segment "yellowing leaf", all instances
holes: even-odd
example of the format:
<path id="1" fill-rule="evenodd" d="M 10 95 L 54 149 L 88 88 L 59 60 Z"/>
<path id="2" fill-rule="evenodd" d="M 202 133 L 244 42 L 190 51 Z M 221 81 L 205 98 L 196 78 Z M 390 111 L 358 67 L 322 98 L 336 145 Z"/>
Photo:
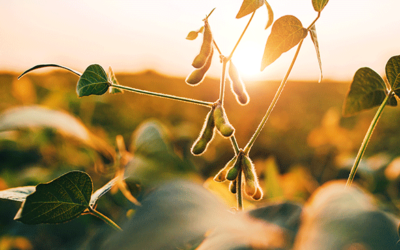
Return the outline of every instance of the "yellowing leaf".
<path id="1" fill-rule="evenodd" d="M 265 28 L 266 29 L 268 29 L 272 24 L 274 20 L 274 14 L 272 9 L 269 3 L 265 0 L 265 4 L 267 8 L 268 14 L 268 19 L 267 24 Z"/>
<path id="2" fill-rule="evenodd" d="M 261 70 L 264 70 L 267 66 L 271 64 L 283 54 L 299 43 L 303 39 L 307 36 L 307 29 L 303 28 L 302 23 L 296 17 L 289 15 L 280 18 L 276 21 L 272 27 L 271 33 L 267 41 L 264 52 L 261 65 Z"/>
<path id="3" fill-rule="evenodd" d="M 320 56 L 319 45 L 317 37 L 316 29 L 315 25 L 313 25 L 310 30 L 310 36 L 313 42 L 316 52 L 319 65 L 320 71 L 320 75 L 319 82 L 321 82 L 323 77 L 322 68 L 321 58 Z"/>
<path id="4" fill-rule="evenodd" d="M 243 17 L 255 11 L 264 4 L 264 1 L 262 0 L 244 0 L 238 13 L 236 17 L 238 19 Z"/>
<path id="5" fill-rule="evenodd" d="M 111 67 L 109 67 L 108 78 L 109 83 L 116 85 L 119 85 L 119 83 Z M 123 93 L 123 90 L 117 88 L 111 87 L 109 90 L 110 93 L 112 94 Z"/>

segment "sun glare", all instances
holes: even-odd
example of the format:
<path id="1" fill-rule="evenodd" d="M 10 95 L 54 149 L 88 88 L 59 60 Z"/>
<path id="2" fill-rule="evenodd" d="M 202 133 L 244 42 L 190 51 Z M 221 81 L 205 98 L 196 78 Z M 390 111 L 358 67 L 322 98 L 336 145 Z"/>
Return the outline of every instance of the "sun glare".
<path id="1" fill-rule="evenodd" d="M 245 78 L 256 79 L 261 73 L 260 69 L 261 65 L 261 62 L 263 51 L 258 45 L 251 43 L 246 43 L 248 44 L 243 43 L 243 46 L 236 51 L 232 59 L 233 62 L 237 68 L 241 76 Z"/>

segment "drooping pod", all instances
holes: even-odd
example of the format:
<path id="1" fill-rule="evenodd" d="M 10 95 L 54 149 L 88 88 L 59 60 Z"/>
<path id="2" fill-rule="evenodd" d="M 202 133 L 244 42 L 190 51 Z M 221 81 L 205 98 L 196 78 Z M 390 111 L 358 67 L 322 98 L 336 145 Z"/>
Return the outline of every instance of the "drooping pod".
<path id="1" fill-rule="evenodd" d="M 226 179 L 230 181 L 236 180 L 237 177 L 240 171 L 241 171 L 242 153 L 239 153 L 236 157 L 236 161 L 235 161 L 233 166 L 228 172 L 226 176 Z"/>
<path id="2" fill-rule="evenodd" d="M 207 20 L 205 20 L 203 39 L 203 40 L 199 54 L 197 55 L 193 61 L 192 66 L 196 68 L 200 68 L 204 66 L 206 62 L 206 61 L 210 54 L 212 49 L 212 45 L 213 39 L 210 27 Z"/>
<path id="3" fill-rule="evenodd" d="M 234 128 L 229 122 L 224 109 L 220 103 L 218 103 L 214 111 L 214 115 L 215 125 L 218 130 L 221 134 L 221 135 L 225 137 L 231 137 L 235 130 Z"/>
<path id="4" fill-rule="evenodd" d="M 246 194 L 252 197 L 256 195 L 257 190 L 259 186 L 257 176 L 255 170 L 255 168 L 252 162 L 248 156 L 244 155 L 243 155 L 241 159 L 241 164 L 244 175 L 245 185 L 245 190 Z"/>
<path id="5" fill-rule="evenodd" d="M 244 105 L 248 104 L 250 100 L 249 96 L 247 92 L 244 84 L 237 69 L 231 59 L 229 66 L 228 74 L 231 81 L 231 89 L 235 96 L 239 104 Z"/>
<path id="6" fill-rule="evenodd" d="M 263 198 L 263 192 L 260 186 L 258 185 L 256 193 L 252 196 L 252 199 L 257 200 L 257 201 Z"/>
<path id="7" fill-rule="evenodd" d="M 235 180 L 233 181 L 231 181 L 229 185 L 229 189 L 231 193 L 236 194 L 237 190 L 237 181 Z"/>
<path id="8" fill-rule="evenodd" d="M 199 155 L 203 153 L 206 149 L 209 143 L 212 139 L 214 135 L 214 127 L 215 129 L 214 117 L 213 112 L 214 114 L 214 109 L 213 107 L 207 115 L 202 129 L 199 136 L 192 146 L 191 151 L 193 155 Z"/>
<path id="9" fill-rule="evenodd" d="M 186 83 L 192 86 L 195 86 L 201 83 L 205 77 L 205 76 L 211 65 L 213 54 L 213 49 L 212 49 L 210 54 L 209 55 L 204 66 L 200 68 L 193 70 L 190 75 L 185 79 Z"/>
<path id="10" fill-rule="evenodd" d="M 237 157 L 238 156 L 234 156 L 217 174 L 214 178 L 214 181 L 218 182 L 222 182 L 226 180 L 226 177 L 228 172 L 234 165 L 236 161 Z"/>

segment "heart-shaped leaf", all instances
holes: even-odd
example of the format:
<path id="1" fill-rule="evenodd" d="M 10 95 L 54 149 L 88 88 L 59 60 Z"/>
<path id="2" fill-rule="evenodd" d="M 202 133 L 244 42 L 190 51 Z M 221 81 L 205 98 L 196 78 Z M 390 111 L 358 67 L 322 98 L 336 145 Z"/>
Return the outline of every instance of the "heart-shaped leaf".
<path id="1" fill-rule="evenodd" d="M 320 55 L 319 46 L 317 35 L 316 28 L 314 24 L 309 31 L 310 32 L 310 36 L 313 42 L 316 52 L 319 65 L 320 71 L 320 75 L 319 82 L 321 82 L 323 77 L 322 66 L 321 59 Z"/>
<path id="2" fill-rule="evenodd" d="M 264 4 L 264 0 L 244 0 L 238 13 L 236 17 L 238 19 L 239 19 L 255 11 Z"/>
<path id="3" fill-rule="evenodd" d="M 295 17 L 290 15 L 282 17 L 275 21 L 274 25 L 272 27 L 271 33 L 267 41 L 264 52 L 261 65 L 261 71 L 271 64 L 283 54 L 292 48 L 296 45 L 303 39 L 307 36 L 307 30 L 302 25 L 301 21 Z"/>
<path id="4" fill-rule="evenodd" d="M 395 92 L 397 96 L 400 96 L 400 85 L 399 87 L 400 81 L 400 56 L 394 56 L 390 58 L 386 65 L 386 74 L 388 81 L 391 86 L 393 91 Z"/>
<path id="5" fill-rule="evenodd" d="M 312 0 L 312 4 L 315 10 L 315 11 L 320 12 L 322 11 L 327 4 L 329 0 Z"/>
<path id="6" fill-rule="evenodd" d="M 21 202 L 25 201 L 26 197 L 35 191 L 35 186 L 23 186 L 25 187 L 20 187 L 12 188 L 0 191 L 0 199 L 3 199 L 16 201 Z"/>
<path id="7" fill-rule="evenodd" d="M 268 19 L 267 24 L 265 28 L 266 29 L 268 29 L 272 24 L 274 20 L 274 14 L 272 9 L 269 3 L 265 0 L 265 4 L 267 8 L 268 14 Z"/>
<path id="8" fill-rule="evenodd" d="M 89 207 L 92 191 L 92 181 L 88 174 L 80 171 L 72 171 L 61 176 L 46 184 L 40 184 L 36 186 L 36 191 L 28 196 L 20 209 L 14 219 L 22 222 L 26 224 L 55 223 L 62 223 L 73 219 L 79 216 L 83 211 Z"/>
<path id="9" fill-rule="evenodd" d="M 378 106 L 382 103 L 386 96 L 386 86 L 384 80 L 373 70 L 369 68 L 365 67 L 359 69 L 355 74 L 353 81 L 350 87 L 350 90 L 347 95 L 345 101 L 343 111 L 343 116 L 350 116 L 355 114 L 363 110 L 369 109 Z M 388 105 L 395 106 L 397 105 L 397 100 L 393 97 L 389 100 Z"/>
<path id="10" fill-rule="evenodd" d="M 86 69 L 80 78 L 77 85 L 77 89 L 76 90 L 79 97 L 93 95 L 101 95 L 108 91 L 109 85 L 107 74 L 101 66 L 97 64 L 92 64 Z"/>
<path id="11" fill-rule="evenodd" d="M 119 83 L 111 67 L 109 67 L 108 78 L 109 83 L 116 85 L 119 85 Z M 117 88 L 111 87 L 109 91 L 112 94 L 123 93 L 123 90 Z"/>
<path id="12" fill-rule="evenodd" d="M 18 78 L 19 79 L 25 75 L 26 74 L 36 69 L 38 69 L 48 67 L 56 67 L 60 68 L 65 69 L 79 76 L 83 75 L 81 73 L 64 66 L 59 65 L 55 64 L 39 64 L 41 65 L 37 65 L 27 70 L 21 74 Z"/>

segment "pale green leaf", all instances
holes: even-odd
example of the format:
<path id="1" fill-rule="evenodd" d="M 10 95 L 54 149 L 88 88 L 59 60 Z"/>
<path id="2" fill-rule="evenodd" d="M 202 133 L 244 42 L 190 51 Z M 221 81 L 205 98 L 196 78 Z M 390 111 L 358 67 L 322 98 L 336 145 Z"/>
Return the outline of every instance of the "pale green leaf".
<path id="1" fill-rule="evenodd" d="M 26 74 L 36 69 L 38 69 L 48 67 L 56 67 L 60 68 L 65 69 L 79 76 L 83 75 L 81 73 L 64 66 L 59 65 L 55 64 L 39 64 L 41 65 L 37 65 L 27 70 L 21 74 L 18 78 L 19 79 L 25 75 Z"/>
<path id="2" fill-rule="evenodd" d="M 272 24 L 274 20 L 274 14 L 272 9 L 269 3 L 265 0 L 265 4 L 268 12 L 268 19 L 267 24 L 265 28 L 266 29 L 268 29 Z"/>
<path id="3" fill-rule="evenodd" d="M 320 12 L 322 11 L 327 4 L 329 0 L 312 0 L 312 4 L 315 10 L 315 11 Z"/>
<path id="4" fill-rule="evenodd" d="M 390 85 L 395 92 L 399 92 L 400 85 L 399 87 L 400 81 L 400 56 L 394 56 L 390 58 L 386 65 L 386 76 Z M 397 93 L 396 93 L 397 95 L 399 94 Z"/>
<path id="5" fill-rule="evenodd" d="M 93 208 L 93 207 L 96 203 L 99 198 L 105 194 L 113 187 L 116 182 L 118 177 L 115 177 L 115 178 L 111 180 L 102 187 L 95 191 L 91 197 L 89 204 L 89 206 Z"/>
<path id="6" fill-rule="evenodd" d="M 271 33 L 267 41 L 264 52 L 261 65 L 261 70 L 264 70 L 267 66 L 271 64 L 283 54 L 295 46 L 303 39 L 307 36 L 307 29 L 305 29 L 299 19 L 291 15 L 287 15 L 282 17 L 275 21 L 274 25 L 272 27 Z"/>
<path id="7" fill-rule="evenodd" d="M 349 91 L 345 100 L 343 111 L 343 116 L 350 116 L 355 114 L 363 110 L 370 109 L 376 106 L 381 105 L 386 96 L 386 86 L 384 81 L 376 72 L 369 68 L 365 67 L 359 69 L 355 74 L 354 78 Z M 390 98 L 388 105 L 395 106 L 398 104 L 395 98 Z"/>
<path id="8" fill-rule="evenodd" d="M 320 71 L 320 75 L 319 82 L 321 82 L 323 77 L 322 66 L 322 64 L 320 54 L 319 45 L 317 35 L 316 29 L 315 25 L 313 25 L 310 30 L 310 36 L 313 42 L 316 52 L 319 65 Z"/>
<path id="9" fill-rule="evenodd" d="M 92 64 L 86 69 L 78 81 L 76 90 L 79 97 L 93 95 L 101 95 L 108 91 L 109 86 L 107 74 L 101 66 L 97 64 Z"/>
<path id="10" fill-rule="evenodd" d="M 72 171 L 61 176 L 46 184 L 40 184 L 36 186 L 36 191 L 28 196 L 18 212 L 14 219 L 22 222 L 26 224 L 55 223 L 62 223 L 73 219 L 79 216 L 83 211 L 89 207 L 89 202 L 91 198 L 92 190 L 92 180 L 87 173 L 79 171 Z"/>
<path id="11" fill-rule="evenodd" d="M 0 115 L 0 131 L 4 131 L 24 129 L 35 128 L 51 128 L 65 136 L 94 149 L 100 154 L 107 163 L 113 162 L 115 157 L 115 150 L 111 147 L 103 140 L 89 131 L 81 121 L 67 113 L 62 111 L 53 110 L 38 106 L 28 106 L 24 107 L 11 108 Z"/>
<path id="12" fill-rule="evenodd" d="M 264 0 L 244 0 L 238 13 L 236 17 L 238 19 L 243 17 L 255 11 L 264 4 Z"/>
<path id="13" fill-rule="evenodd" d="M 26 197 L 35 191 L 35 186 L 23 186 L 25 187 L 20 187 L 12 188 L 0 191 L 0 199 L 12 200 L 15 201 L 21 202 L 25 201 Z"/>
<path id="14" fill-rule="evenodd" d="M 116 85 L 119 85 L 119 83 L 111 67 L 109 67 L 108 78 L 109 83 Z M 111 87 L 110 86 L 109 92 L 112 94 L 123 93 L 123 90 L 117 88 Z"/>

